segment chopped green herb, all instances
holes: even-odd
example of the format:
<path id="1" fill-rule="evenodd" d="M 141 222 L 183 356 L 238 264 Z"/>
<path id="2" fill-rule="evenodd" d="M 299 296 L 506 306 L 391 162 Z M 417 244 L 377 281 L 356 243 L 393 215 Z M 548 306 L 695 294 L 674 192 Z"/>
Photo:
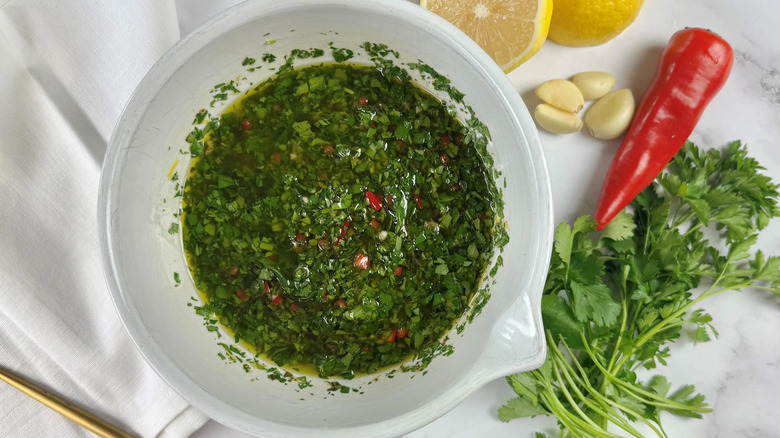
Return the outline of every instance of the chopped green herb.
<path id="1" fill-rule="evenodd" d="M 329 64 L 293 70 L 293 60 L 323 56 L 323 49 L 293 50 L 276 77 L 263 84 L 201 130 L 196 128 L 188 138 L 195 159 L 187 180 L 182 220 L 184 243 L 197 288 L 205 294 L 207 304 L 196 311 L 229 327 L 236 336 L 282 367 L 312 364 L 321 376 L 353 377 L 355 373 L 371 373 L 416 354 L 416 364 L 406 369 L 422 370 L 434 356 L 451 354 L 452 348 L 440 340 L 472 303 L 469 319 L 477 315 L 490 296 L 478 286 L 492 256 L 497 236 L 503 239 L 502 228 L 495 220 L 502 206 L 485 149 L 487 129 L 471 120 L 464 127 L 441 102 L 408 81 L 408 74 L 398 67 L 378 69 L 346 64 Z M 374 57 L 398 56 L 385 46 L 373 45 Z M 219 92 L 230 92 L 230 83 L 214 87 Z M 279 374 L 268 374 L 277 380 L 290 380 Z M 441 154 L 448 154 L 447 164 L 443 167 Z"/>

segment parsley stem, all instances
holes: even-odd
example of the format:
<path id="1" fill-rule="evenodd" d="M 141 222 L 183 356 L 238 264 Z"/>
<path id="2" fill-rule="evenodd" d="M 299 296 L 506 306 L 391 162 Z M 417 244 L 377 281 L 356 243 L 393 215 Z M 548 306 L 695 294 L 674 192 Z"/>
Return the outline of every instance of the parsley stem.
<path id="1" fill-rule="evenodd" d="M 583 402 L 595 413 L 599 415 L 603 418 L 604 422 L 601 427 L 605 430 L 607 426 L 606 421 L 610 421 L 632 435 L 638 438 L 642 438 L 642 435 L 626 421 L 615 413 L 613 408 L 617 408 L 638 418 L 660 436 L 664 436 L 650 423 L 645 420 L 643 416 L 624 406 L 602 395 L 603 391 L 598 391 L 591 385 L 587 374 L 575 358 L 573 362 L 582 377 L 578 382 L 590 395 L 591 399 L 586 398 L 568 376 L 567 377 L 571 386 Z M 569 371 L 577 378 L 577 373 L 572 367 L 557 347 L 551 347 L 550 351 L 564 364 L 566 368 L 561 368 L 565 375 L 568 375 Z M 575 357 L 565 340 L 561 337 L 561 343 L 571 357 Z M 548 330 L 548 343 L 553 341 L 550 333 Z"/>
<path id="2" fill-rule="evenodd" d="M 654 405 L 660 408 L 703 413 L 707 413 L 713 410 L 709 408 L 694 408 L 684 404 L 678 403 L 633 385 L 629 384 L 610 373 L 595 359 L 595 355 L 586 342 L 585 347 L 587 352 L 592 359 L 595 365 L 604 375 L 608 379 L 612 382 L 625 389 L 627 394 L 630 395 L 643 403 Z M 585 342 L 584 336 L 582 336 L 583 342 Z"/>

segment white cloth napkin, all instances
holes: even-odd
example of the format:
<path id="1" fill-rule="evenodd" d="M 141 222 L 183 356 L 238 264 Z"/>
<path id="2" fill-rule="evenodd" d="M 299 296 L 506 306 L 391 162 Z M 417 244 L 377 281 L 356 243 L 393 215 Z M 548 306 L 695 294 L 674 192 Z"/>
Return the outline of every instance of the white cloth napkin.
<path id="1" fill-rule="evenodd" d="M 139 354 L 119 320 L 109 296 L 102 271 L 96 224 L 97 189 L 103 157 L 112 129 L 133 89 L 151 66 L 179 37 L 174 0 L 0 0 L 0 366 L 31 380 L 142 438 L 187 436 L 207 420 L 161 381 Z M 8 385 L 0 381 L 0 437 L 92 436 L 87 432 Z"/>

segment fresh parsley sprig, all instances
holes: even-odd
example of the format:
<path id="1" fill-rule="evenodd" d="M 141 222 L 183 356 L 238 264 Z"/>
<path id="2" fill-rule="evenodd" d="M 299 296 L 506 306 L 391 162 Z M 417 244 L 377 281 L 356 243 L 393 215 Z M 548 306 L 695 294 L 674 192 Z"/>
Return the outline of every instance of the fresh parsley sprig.
<path id="1" fill-rule="evenodd" d="M 694 340 L 701 343 L 716 335 L 711 316 L 697 306 L 704 300 L 726 291 L 736 291 L 746 288 L 768 291 L 780 297 L 780 257 L 767 257 L 760 251 L 750 254 L 759 232 L 778 214 L 778 186 L 758 171 L 763 169 L 740 142 L 733 142 L 724 150 L 703 151 L 690 142 L 674 157 L 663 174 L 633 201 L 631 208 L 617 216 L 600 234 L 595 234 L 595 223 L 586 216 L 558 226 L 541 308 L 549 347 L 546 361 L 540 369 L 507 377 L 509 383 L 518 395 L 499 409 L 498 416 L 503 421 L 539 415 L 555 415 L 561 428 L 560 437 L 617 437 L 607 430 L 610 424 L 637 438 L 643 436 L 634 426 L 639 421 L 660 437 L 668 437 L 661 424 L 661 412 L 696 418 L 711 411 L 702 395 L 690 384 L 672 392 L 669 380 L 659 374 L 642 383 L 635 372 L 640 368 L 653 369 L 670 355 L 668 345 L 681 337 L 683 327 L 695 325 Z"/>

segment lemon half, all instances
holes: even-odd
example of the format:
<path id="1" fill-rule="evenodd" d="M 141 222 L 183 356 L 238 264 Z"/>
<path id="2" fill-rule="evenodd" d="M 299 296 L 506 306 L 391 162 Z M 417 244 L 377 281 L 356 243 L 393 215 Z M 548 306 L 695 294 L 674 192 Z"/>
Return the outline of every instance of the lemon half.
<path id="1" fill-rule="evenodd" d="M 479 44 L 505 72 L 511 71 L 535 54 L 546 40 L 552 13 L 552 0 L 421 0 L 420 5 L 451 22 Z"/>
<path id="2" fill-rule="evenodd" d="M 555 8 L 552 18 L 549 31 L 549 39 L 556 43 L 568 46 L 590 46 L 602 44 L 612 39 L 624 31 L 636 18 L 645 0 L 555 0 Z"/>

